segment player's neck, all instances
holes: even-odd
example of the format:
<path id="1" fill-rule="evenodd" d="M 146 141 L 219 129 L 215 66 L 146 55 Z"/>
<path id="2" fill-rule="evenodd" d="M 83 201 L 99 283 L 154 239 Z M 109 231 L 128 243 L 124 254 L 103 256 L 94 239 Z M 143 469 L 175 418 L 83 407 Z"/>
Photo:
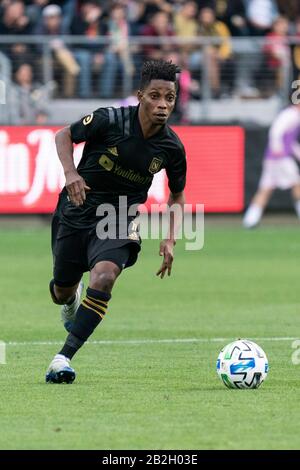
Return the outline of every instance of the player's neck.
<path id="1" fill-rule="evenodd" d="M 142 108 L 139 108 L 138 115 L 138 117 L 142 132 L 145 139 L 147 139 L 151 137 L 157 133 L 162 127 L 162 125 L 154 125 L 149 118 L 145 115 L 141 109 Z"/>

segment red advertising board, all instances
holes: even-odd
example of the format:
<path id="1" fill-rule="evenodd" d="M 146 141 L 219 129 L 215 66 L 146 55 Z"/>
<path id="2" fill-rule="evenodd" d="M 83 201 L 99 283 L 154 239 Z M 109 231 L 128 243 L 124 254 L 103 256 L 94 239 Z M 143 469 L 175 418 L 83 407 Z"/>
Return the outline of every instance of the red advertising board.
<path id="1" fill-rule="evenodd" d="M 64 175 L 55 148 L 54 135 L 58 128 L 54 127 L 1 127 L 0 132 L 0 213 L 51 213 L 55 207 L 58 194 L 64 184 Z M 186 194 L 187 203 L 192 204 L 194 209 L 196 204 L 205 204 L 205 212 L 238 212 L 243 210 L 244 204 L 244 131 L 241 127 L 203 126 L 173 127 L 186 147 L 188 167 Z M 152 203 L 160 204 L 166 201 L 168 197 L 167 179 L 164 171 L 156 174 L 149 192 L 148 206 Z M 75 146 L 74 157 L 78 163 L 81 156 L 83 144 Z"/>

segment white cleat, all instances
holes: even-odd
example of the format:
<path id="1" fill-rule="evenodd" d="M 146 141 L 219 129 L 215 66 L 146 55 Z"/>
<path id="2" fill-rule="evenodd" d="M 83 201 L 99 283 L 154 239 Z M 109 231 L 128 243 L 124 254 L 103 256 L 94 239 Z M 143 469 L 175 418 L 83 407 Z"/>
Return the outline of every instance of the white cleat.
<path id="1" fill-rule="evenodd" d="M 65 328 L 68 332 L 70 332 L 74 322 L 77 310 L 80 304 L 81 300 L 81 296 L 84 286 L 83 281 L 80 281 L 76 292 L 74 301 L 73 303 L 69 305 L 65 304 L 61 307 L 61 318 Z"/>
<path id="2" fill-rule="evenodd" d="M 76 375 L 74 370 L 70 366 L 70 360 L 61 354 L 57 354 L 54 358 L 50 364 L 48 369 L 46 373 L 46 383 L 72 383 L 75 379 Z"/>
<path id="3" fill-rule="evenodd" d="M 260 222 L 261 218 L 263 214 L 263 209 L 256 205 L 254 204 L 249 206 L 244 216 L 243 220 L 243 224 L 244 228 L 249 229 L 255 228 Z"/>

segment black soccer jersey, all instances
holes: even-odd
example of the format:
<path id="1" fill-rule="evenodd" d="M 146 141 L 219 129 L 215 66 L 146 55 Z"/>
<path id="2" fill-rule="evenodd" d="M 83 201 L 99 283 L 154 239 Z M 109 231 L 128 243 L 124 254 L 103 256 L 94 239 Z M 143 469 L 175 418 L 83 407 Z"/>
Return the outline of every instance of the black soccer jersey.
<path id="1" fill-rule="evenodd" d="M 119 196 L 127 196 L 127 205 L 140 204 L 145 202 L 155 173 L 156 173 L 165 167 L 170 191 L 174 193 L 180 192 L 185 188 L 186 172 L 186 163 L 184 147 L 176 134 L 165 124 L 157 133 L 148 139 L 144 138 L 138 117 L 138 105 L 124 108 L 100 108 L 96 111 L 71 125 L 71 138 L 74 143 L 86 142 L 84 148 L 82 157 L 77 169 L 91 189 L 87 194 L 86 200 L 82 206 L 77 207 L 67 200 L 65 188 L 60 199 L 60 215 L 61 223 L 74 228 L 92 228 L 97 223 L 96 210 L 99 205 L 105 203 L 113 204 L 118 210 Z"/>

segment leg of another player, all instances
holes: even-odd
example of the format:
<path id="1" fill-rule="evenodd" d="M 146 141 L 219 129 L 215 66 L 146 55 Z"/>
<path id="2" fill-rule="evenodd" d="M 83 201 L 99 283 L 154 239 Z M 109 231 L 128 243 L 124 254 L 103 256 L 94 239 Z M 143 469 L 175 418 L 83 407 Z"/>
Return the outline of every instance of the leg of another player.
<path id="1" fill-rule="evenodd" d="M 262 217 L 264 211 L 270 199 L 273 192 L 273 188 L 264 189 L 260 188 L 257 192 L 251 202 L 244 216 L 243 220 L 243 224 L 245 228 L 254 228 L 260 221 Z"/>
<path id="2" fill-rule="evenodd" d="M 298 217 L 300 220 L 300 184 L 297 184 L 292 187 L 292 194 L 293 196 L 295 209 Z"/>

